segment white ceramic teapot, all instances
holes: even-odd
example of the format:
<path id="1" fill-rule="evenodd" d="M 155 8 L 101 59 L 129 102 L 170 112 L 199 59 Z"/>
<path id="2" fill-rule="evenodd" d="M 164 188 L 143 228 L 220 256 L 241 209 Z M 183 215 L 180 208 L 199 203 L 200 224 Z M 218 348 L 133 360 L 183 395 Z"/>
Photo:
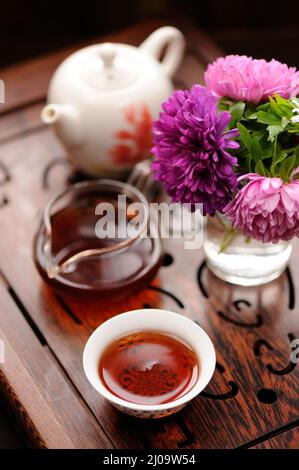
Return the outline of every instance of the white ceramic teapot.
<path id="1" fill-rule="evenodd" d="M 136 162 L 148 157 L 151 144 L 151 130 L 152 120 L 157 118 L 163 101 L 165 101 L 172 91 L 171 78 L 181 61 L 184 50 L 184 39 L 182 33 L 174 27 L 162 27 L 154 32 L 138 47 L 117 43 L 106 43 L 93 45 L 77 51 L 61 63 L 54 74 L 49 87 L 48 96 L 48 104 L 43 109 L 41 115 L 42 121 L 53 126 L 64 146 L 70 159 L 76 167 L 91 175 L 104 175 L 117 176 L 123 171 L 132 167 Z M 159 57 L 166 47 L 163 60 L 159 63 Z"/>

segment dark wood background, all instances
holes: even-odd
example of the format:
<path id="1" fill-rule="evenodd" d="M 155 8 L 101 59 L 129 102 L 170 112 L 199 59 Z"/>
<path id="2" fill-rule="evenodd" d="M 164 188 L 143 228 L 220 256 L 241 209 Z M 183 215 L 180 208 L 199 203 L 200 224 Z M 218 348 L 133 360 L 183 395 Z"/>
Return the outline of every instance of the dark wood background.
<path id="1" fill-rule="evenodd" d="M 77 2 L 70 0 L 28 0 L 24 3 L 17 0 L 1 2 L 0 52 L 0 65 L 8 64 L 18 60 L 55 50 L 79 40 L 89 39 L 121 29 L 147 19 L 168 17 L 170 10 L 177 10 L 192 18 L 197 26 L 209 33 L 227 53 L 240 53 L 269 58 L 273 56 L 290 64 L 299 66 L 298 44 L 299 40 L 299 2 L 295 0 L 280 1 L 276 0 L 225 0 L 128 0 L 124 1 L 88 0 Z"/>

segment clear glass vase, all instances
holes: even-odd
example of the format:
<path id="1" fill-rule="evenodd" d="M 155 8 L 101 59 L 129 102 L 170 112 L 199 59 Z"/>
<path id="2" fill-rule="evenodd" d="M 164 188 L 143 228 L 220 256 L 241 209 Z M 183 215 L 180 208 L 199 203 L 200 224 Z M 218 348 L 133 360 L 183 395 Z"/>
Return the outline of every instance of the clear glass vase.
<path id="1" fill-rule="evenodd" d="M 292 250 L 292 246 L 291 242 L 267 243 L 263 243 L 245 236 L 240 232 L 234 229 L 225 217 L 220 214 L 213 217 L 208 216 L 206 222 L 204 240 L 204 250 L 208 266 L 215 275 L 224 280 L 231 283 L 244 286 L 256 286 L 269 282 L 278 277 L 285 269 L 288 263 Z"/>

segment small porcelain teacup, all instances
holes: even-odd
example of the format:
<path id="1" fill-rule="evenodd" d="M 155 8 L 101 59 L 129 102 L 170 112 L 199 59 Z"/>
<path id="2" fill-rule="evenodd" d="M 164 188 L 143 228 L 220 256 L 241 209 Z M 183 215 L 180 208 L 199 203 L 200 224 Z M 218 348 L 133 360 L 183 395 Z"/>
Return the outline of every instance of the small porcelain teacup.
<path id="1" fill-rule="evenodd" d="M 203 390 L 211 379 L 215 368 L 216 360 L 215 351 L 211 340 L 204 330 L 191 320 L 184 316 L 170 311 L 158 309 L 140 309 L 118 315 L 110 319 L 97 328 L 91 336 L 86 344 L 83 356 L 83 364 L 85 373 L 89 381 L 96 390 L 114 406 L 125 413 L 141 418 L 161 418 L 172 414 L 180 410 Z M 99 363 L 102 353 L 111 342 L 118 338 L 135 331 L 155 331 L 181 339 L 194 351 L 198 358 L 199 364 L 199 375 L 195 384 L 185 395 L 164 404 L 150 405 L 145 405 L 129 402 L 114 395 L 106 387 L 99 376 Z"/>

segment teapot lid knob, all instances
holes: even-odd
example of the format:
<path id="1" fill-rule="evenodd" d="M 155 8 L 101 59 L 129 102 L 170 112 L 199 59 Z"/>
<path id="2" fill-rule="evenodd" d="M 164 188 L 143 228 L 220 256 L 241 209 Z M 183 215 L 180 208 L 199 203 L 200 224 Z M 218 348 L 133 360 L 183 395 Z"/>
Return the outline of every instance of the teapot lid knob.
<path id="1" fill-rule="evenodd" d="M 137 78 L 140 70 L 136 67 L 136 63 L 134 49 L 132 46 L 128 46 L 116 43 L 116 44 L 106 42 L 87 47 L 76 53 L 79 58 L 78 63 L 79 74 L 83 82 L 97 90 L 109 91 L 122 89 L 133 83 Z"/>
<path id="2" fill-rule="evenodd" d="M 113 44 L 109 43 L 106 43 L 101 46 L 100 51 L 100 56 L 103 62 L 105 68 L 108 69 L 112 67 L 117 51 L 117 49 Z"/>

